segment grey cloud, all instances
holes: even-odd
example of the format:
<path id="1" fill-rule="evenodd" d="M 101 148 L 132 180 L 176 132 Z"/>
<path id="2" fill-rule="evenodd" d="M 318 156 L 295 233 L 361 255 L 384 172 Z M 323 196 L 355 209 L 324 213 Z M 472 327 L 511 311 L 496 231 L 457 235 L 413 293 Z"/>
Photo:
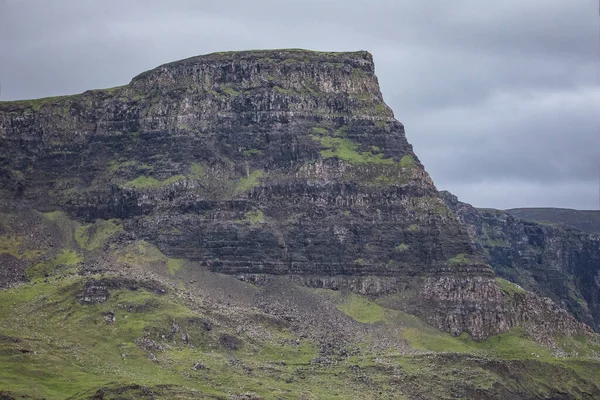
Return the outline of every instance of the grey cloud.
<path id="1" fill-rule="evenodd" d="M 0 76 L 3 100 L 75 93 L 89 89 L 125 84 L 136 74 L 169 61 L 217 51 L 262 48 L 298 47 L 319 50 L 371 50 L 385 99 L 406 127 L 408 139 L 438 185 L 479 206 L 504 207 L 547 205 L 591 208 L 597 203 L 598 113 L 600 90 L 598 79 L 598 33 L 596 1 L 533 0 L 527 1 L 430 0 L 423 2 L 380 0 L 270 0 L 174 1 L 144 0 L 68 1 L 0 0 Z"/>

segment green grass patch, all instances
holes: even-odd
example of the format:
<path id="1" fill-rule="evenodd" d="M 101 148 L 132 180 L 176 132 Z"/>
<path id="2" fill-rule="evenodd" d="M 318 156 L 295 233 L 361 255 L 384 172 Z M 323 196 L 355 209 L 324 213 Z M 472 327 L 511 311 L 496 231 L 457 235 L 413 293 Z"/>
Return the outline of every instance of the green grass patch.
<path id="1" fill-rule="evenodd" d="M 122 232 L 123 230 L 122 221 L 115 219 L 110 220 L 98 220 L 93 224 L 83 225 L 78 227 L 75 233 L 75 239 L 80 247 L 89 250 L 94 250 L 104 245 L 108 239 L 117 233 Z"/>
<path id="2" fill-rule="evenodd" d="M 222 92 L 227 94 L 231 96 L 238 96 L 242 93 L 239 91 L 238 91 L 231 87 L 222 85 L 221 88 Z"/>
<path id="3" fill-rule="evenodd" d="M 324 135 L 328 133 L 328 130 L 324 128 L 320 127 L 313 127 L 312 129 L 312 133 L 313 132 L 320 135 Z"/>
<path id="4" fill-rule="evenodd" d="M 505 279 L 497 277 L 496 279 L 496 283 L 497 283 L 501 290 L 510 295 L 519 294 L 523 294 L 527 292 L 523 289 L 523 288 L 516 284 Z"/>
<path id="5" fill-rule="evenodd" d="M 41 278 L 59 273 L 65 274 L 77 272 L 72 268 L 68 268 L 78 264 L 83 261 L 81 255 L 72 250 L 64 249 L 58 255 L 51 259 L 37 263 L 27 268 L 26 273 L 30 280 Z"/>
<path id="6" fill-rule="evenodd" d="M 185 175 L 176 175 L 163 180 L 158 180 L 153 177 L 140 176 L 132 180 L 127 182 L 122 185 L 124 187 L 137 189 L 156 188 L 167 186 L 185 179 Z"/>
<path id="7" fill-rule="evenodd" d="M 179 271 L 182 270 L 186 260 L 182 259 L 169 259 L 167 262 L 167 268 L 170 274 L 173 275 Z"/>
<path id="8" fill-rule="evenodd" d="M 235 193 L 240 194 L 248 191 L 255 187 L 259 186 L 261 183 L 261 179 L 267 174 L 262 170 L 255 170 L 246 177 L 240 178 L 235 188 Z"/>
<path id="9" fill-rule="evenodd" d="M 407 169 L 413 168 L 416 164 L 415 160 L 411 155 L 407 154 L 401 158 L 399 163 L 402 168 L 409 168 Z"/>
<path id="10" fill-rule="evenodd" d="M 251 211 L 244 213 L 244 215 L 242 219 L 236 221 L 236 222 L 241 223 L 247 223 L 252 225 L 264 223 L 265 221 L 265 217 L 262 211 L 260 210 L 254 210 L 256 211 Z"/>
<path id="11" fill-rule="evenodd" d="M 396 164 L 392 158 L 383 158 L 383 154 L 376 154 L 369 152 L 362 152 L 358 151 L 359 145 L 346 138 L 337 137 L 319 136 L 313 135 L 312 138 L 320 143 L 325 149 L 320 152 L 321 156 L 325 159 L 330 158 L 337 158 L 352 164 L 371 164 L 392 165 Z"/>
<path id="12" fill-rule="evenodd" d="M 405 243 L 400 243 L 399 245 L 395 246 L 395 250 L 399 252 L 403 252 L 407 250 L 408 250 L 409 246 Z"/>
<path id="13" fill-rule="evenodd" d="M 464 253 L 461 253 L 449 259 L 448 262 L 451 264 L 468 264 L 472 261 L 469 255 Z"/>
<path id="14" fill-rule="evenodd" d="M 35 249 L 27 248 L 24 243 L 24 237 L 16 235 L 4 235 L 0 237 L 0 254 L 5 253 L 9 254 L 19 259 L 26 260 L 30 260 L 35 259 L 39 257 L 45 253 L 40 249 Z"/>
<path id="15" fill-rule="evenodd" d="M 353 319 L 358 322 L 372 324 L 386 320 L 385 319 L 385 308 L 371 301 L 364 297 L 351 293 L 347 293 L 343 295 L 341 303 L 337 305 L 337 308 Z"/>

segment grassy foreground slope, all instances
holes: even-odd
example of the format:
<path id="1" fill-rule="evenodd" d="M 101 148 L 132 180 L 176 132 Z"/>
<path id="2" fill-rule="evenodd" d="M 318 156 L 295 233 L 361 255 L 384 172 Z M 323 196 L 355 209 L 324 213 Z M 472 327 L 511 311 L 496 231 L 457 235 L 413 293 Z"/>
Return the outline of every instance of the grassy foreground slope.
<path id="1" fill-rule="evenodd" d="M 555 338 L 544 345 L 530 340 L 521 328 L 476 343 L 466 335 L 455 337 L 442 332 L 411 315 L 384 306 L 395 299 L 385 298 L 376 301 L 351 293 L 301 287 L 284 278 L 270 280 L 259 286 L 239 281 L 234 277 L 212 273 L 191 262 L 168 258 L 150 243 L 126 236 L 117 220 L 81 225 L 60 213 L 21 215 L 19 221 L 35 221 L 31 236 L 20 235 L 14 216 L 2 215 L 5 224 L 12 224 L 9 235 L 1 235 L 4 257 L 17 263 L 26 260 L 27 282 L 0 291 L 0 399 L 329 399 L 446 399 L 463 398 L 586 399 L 600 398 L 600 348 L 597 338 Z M 105 298 L 89 301 L 90 287 L 105 287 Z M 507 281 L 499 281 L 507 296 L 523 290 Z M 54 241 L 44 242 L 50 231 Z"/>
<path id="2" fill-rule="evenodd" d="M 493 337 L 484 342 L 474 342 L 466 337 L 453 337 L 428 326 L 415 317 L 384 308 L 360 296 L 295 288 L 305 294 L 336 305 L 359 331 L 365 325 L 368 333 L 355 342 L 347 342 L 329 352 L 322 338 L 301 334 L 302 330 L 254 309 L 193 310 L 185 304 L 183 293 L 170 291 L 163 295 L 139 288 L 113 290 L 107 302 L 93 305 L 81 304 L 76 298 L 86 279 L 76 277 L 47 282 L 39 281 L 0 293 L 0 384 L 6 397 L 62 399 L 67 398 L 304 398 L 308 399 L 353 398 L 360 392 L 362 398 L 503 398 L 598 398 L 600 377 L 599 347 L 584 340 L 565 339 L 552 348 L 539 345 L 522 336 L 518 330 Z M 237 325 L 235 313 L 241 312 L 255 321 L 255 326 Z M 104 316 L 114 316 L 114 322 L 109 323 Z"/>

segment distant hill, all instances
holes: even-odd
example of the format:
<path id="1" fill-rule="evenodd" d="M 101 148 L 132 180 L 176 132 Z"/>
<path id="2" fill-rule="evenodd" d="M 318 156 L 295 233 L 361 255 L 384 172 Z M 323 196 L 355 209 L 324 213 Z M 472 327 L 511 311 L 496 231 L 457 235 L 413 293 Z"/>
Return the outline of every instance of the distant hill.
<path id="1" fill-rule="evenodd" d="M 600 234 L 600 211 L 594 210 L 580 210 L 557 208 L 516 208 L 507 210 L 506 212 L 521 219 L 528 220 L 540 223 L 561 224 L 567 225 L 585 232 Z"/>

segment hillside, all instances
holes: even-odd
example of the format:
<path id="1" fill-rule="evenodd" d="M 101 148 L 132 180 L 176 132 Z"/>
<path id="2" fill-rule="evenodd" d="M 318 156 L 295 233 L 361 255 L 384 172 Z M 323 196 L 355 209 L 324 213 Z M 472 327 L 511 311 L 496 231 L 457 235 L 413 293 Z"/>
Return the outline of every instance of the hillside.
<path id="1" fill-rule="evenodd" d="M 557 208 L 517 208 L 506 210 L 506 212 L 519 218 L 525 220 L 548 224 L 559 224 L 566 225 L 585 232 L 591 233 L 600 234 L 600 211 L 596 210 L 580 210 Z"/>
<path id="2" fill-rule="evenodd" d="M 453 209 L 461 220 L 465 223 L 475 245 L 480 249 L 487 261 L 498 275 L 542 296 L 550 298 L 579 319 L 597 330 L 600 329 L 600 304 L 598 294 L 600 290 L 600 235 L 585 232 L 563 224 L 550 224 L 546 221 L 540 223 L 518 218 L 511 210 L 507 211 L 487 209 L 476 209 L 468 204 L 459 202 L 457 198 L 448 192 L 441 192 L 448 206 Z M 550 214 L 558 215 L 551 210 Z"/>
<path id="3" fill-rule="evenodd" d="M 93 399 L 142 398 L 312 399 L 385 398 L 429 399 L 474 398 L 572 399 L 600 397 L 599 335 L 552 302 L 497 276 L 465 226 L 437 190 L 382 96 L 369 52 L 325 53 L 294 49 L 209 54 L 171 63 L 138 75 L 126 86 L 55 98 L 0 103 L 0 392 L 4 398 Z"/>

